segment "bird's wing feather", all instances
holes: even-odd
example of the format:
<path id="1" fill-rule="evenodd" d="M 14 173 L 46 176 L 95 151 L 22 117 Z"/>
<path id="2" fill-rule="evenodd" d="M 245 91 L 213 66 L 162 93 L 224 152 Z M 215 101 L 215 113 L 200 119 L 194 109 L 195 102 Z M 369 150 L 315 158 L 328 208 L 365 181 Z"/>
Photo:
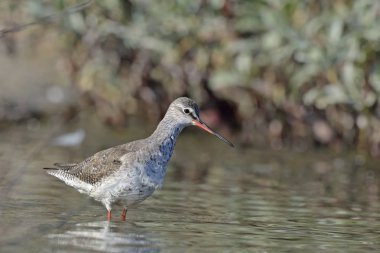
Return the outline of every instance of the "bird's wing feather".
<path id="1" fill-rule="evenodd" d="M 54 167 L 55 166 L 59 169 L 69 169 L 77 166 L 79 164 L 77 163 L 54 163 Z"/>
<path id="2" fill-rule="evenodd" d="M 112 174 L 118 170 L 122 164 L 120 160 L 122 156 L 128 153 L 136 151 L 141 148 L 141 141 L 135 141 L 130 143 L 118 146 L 108 149 L 99 152 L 81 162 L 77 164 L 55 164 L 58 168 L 60 170 L 79 179 L 84 182 L 93 185 L 100 181 L 101 179 L 106 177 Z"/>

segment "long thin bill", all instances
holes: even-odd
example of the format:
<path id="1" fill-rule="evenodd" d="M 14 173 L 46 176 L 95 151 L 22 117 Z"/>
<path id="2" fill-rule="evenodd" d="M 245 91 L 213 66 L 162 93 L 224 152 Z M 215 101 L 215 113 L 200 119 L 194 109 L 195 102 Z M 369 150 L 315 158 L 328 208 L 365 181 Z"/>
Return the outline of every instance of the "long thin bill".
<path id="1" fill-rule="evenodd" d="M 194 125 L 198 127 L 207 132 L 216 136 L 223 141 L 232 147 L 234 147 L 234 145 L 229 141 L 225 138 L 208 127 L 203 121 L 199 120 L 199 121 L 194 119 L 193 121 Z"/>

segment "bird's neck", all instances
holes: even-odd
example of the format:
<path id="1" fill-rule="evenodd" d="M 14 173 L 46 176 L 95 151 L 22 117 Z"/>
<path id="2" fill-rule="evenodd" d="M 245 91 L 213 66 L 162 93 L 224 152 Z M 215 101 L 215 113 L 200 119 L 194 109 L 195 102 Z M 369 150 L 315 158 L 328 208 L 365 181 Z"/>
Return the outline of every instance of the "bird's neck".
<path id="1" fill-rule="evenodd" d="M 173 119 L 173 116 L 167 114 L 161 121 L 158 125 L 156 129 L 151 136 L 151 138 L 153 138 L 157 141 L 165 145 L 169 143 L 169 142 L 173 143 L 173 147 L 174 147 L 176 140 L 176 139 L 182 130 L 183 130 L 184 126 L 180 124 L 176 124 L 176 121 L 174 117 Z"/>
<path id="2" fill-rule="evenodd" d="M 165 174 L 167 165 L 173 153 L 176 142 L 177 137 L 184 127 L 184 126 L 177 124 L 176 125 L 176 121 L 166 115 L 161 121 L 154 132 L 149 138 L 150 140 L 152 151 L 152 156 L 154 156 L 153 160 L 158 161 L 158 166 L 154 166 L 157 168 L 161 168 L 163 175 Z"/>

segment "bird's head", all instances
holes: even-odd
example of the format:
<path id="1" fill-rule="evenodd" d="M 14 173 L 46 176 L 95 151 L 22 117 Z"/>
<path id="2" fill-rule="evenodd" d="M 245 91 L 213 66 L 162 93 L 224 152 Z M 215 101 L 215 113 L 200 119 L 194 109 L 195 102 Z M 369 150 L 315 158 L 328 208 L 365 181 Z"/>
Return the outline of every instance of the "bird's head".
<path id="1" fill-rule="evenodd" d="M 223 141 L 229 145 L 233 147 L 234 145 L 229 141 L 222 136 L 211 129 L 200 119 L 199 108 L 197 104 L 192 100 L 188 98 L 184 97 L 180 97 L 173 101 L 170 106 L 168 111 L 174 118 L 176 122 L 185 126 L 189 126 L 192 125 L 196 126 L 205 131 L 216 136 Z"/>

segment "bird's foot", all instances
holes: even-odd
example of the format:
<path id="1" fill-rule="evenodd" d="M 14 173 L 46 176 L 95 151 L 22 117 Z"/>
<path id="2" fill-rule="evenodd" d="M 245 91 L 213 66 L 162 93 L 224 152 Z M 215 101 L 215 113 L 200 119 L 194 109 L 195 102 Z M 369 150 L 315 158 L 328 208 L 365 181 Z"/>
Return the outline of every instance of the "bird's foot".
<path id="1" fill-rule="evenodd" d="M 121 215 L 121 221 L 126 221 L 126 218 L 127 208 L 124 208 Z"/>

